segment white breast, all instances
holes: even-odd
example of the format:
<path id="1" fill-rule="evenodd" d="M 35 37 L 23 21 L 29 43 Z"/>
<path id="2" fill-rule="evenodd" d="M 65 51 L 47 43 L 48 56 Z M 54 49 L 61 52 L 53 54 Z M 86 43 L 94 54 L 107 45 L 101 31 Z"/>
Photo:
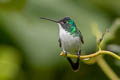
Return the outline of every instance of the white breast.
<path id="1" fill-rule="evenodd" d="M 73 37 L 73 35 L 70 35 L 70 33 L 66 31 L 62 28 L 60 24 L 59 25 L 59 37 L 60 37 L 63 50 L 71 53 L 76 53 L 80 50 L 81 46 L 81 41 L 79 37 Z"/>

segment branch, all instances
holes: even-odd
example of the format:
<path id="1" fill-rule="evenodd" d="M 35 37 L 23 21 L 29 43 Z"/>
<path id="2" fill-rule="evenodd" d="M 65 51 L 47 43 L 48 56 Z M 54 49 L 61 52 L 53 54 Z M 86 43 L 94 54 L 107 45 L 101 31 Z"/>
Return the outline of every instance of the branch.
<path id="1" fill-rule="evenodd" d="M 97 57 L 97 63 L 99 66 L 108 77 L 110 80 L 119 80 L 119 78 L 111 68 L 107 63 L 102 56 L 98 56 L 100 57 Z"/>
<path id="2" fill-rule="evenodd" d="M 112 52 L 110 51 L 100 50 L 95 53 L 87 55 L 82 55 L 81 54 L 80 59 L 83 59 L 95 57 L 99 55 L 103 55 L 106 54 L 111 56 L 119 60 L 120 60 L 120 56 L 119 56 Z M 66 56 L 64 52 L 60 52 L 62 53 L 59 55 L 64 56 L 72 58 L 78 58 L 78 56 L 76 55 L 74 55 L 70 53 L 66 54 L 68 55 Z"/>

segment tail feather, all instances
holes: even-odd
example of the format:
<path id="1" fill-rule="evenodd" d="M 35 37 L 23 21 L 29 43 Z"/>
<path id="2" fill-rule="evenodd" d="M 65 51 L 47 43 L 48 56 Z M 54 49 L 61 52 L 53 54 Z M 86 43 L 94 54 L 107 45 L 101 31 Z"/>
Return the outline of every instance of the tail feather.
<path id="1" fill-rule="evenodd" d="M 71 65 L 73 70 L 75 71 L 75 72 L 79 70 L 79 66 L 80 58 L 77 58 L 77 61 L 75 63 L 70 59 L 72 58 L 67 57 L 67 59 Z"/>

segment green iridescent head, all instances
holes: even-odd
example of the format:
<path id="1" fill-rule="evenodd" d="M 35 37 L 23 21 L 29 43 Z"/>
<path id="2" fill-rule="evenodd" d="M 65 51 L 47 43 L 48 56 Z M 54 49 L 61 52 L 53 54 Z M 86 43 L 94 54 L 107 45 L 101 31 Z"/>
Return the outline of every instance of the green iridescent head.
<path id="1" fill-rule="evenodd" d="M 77 31 L 76 25 L 75 24 L 73 20 L 69 17 L 66 17 L 62 19 L 57 22 L 61 24 L 61 25 L 64 29 L 72 34 L 76 33 Z"/>

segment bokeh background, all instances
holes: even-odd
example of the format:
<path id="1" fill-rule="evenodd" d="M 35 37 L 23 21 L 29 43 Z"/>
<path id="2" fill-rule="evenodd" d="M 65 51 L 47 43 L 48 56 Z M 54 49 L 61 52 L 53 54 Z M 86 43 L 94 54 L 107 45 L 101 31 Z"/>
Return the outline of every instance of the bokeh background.
<path id="1" fill-rule="evenodd" d="M 96 39 L 93 34 L 92 32 L 92 28 L 93 24 L 97 24 L 99 28 L 99 30 L 103 32 L 106 28 L 110 28 L 115 20 L 120 17 L 120 0 L 0 0 L 0 80 L 109 80 L 109 79 L 96 63 L 91 65 L 89 65 L 81 61 L 80 64 L 80 70 L 76 73 L 72 71 L 70 66 L 65 57 L 62 57 L 58 54 L 60 54 L 61 50 L 59 47 L 58 40 L 58 25 L 52 22 L 44 20 L 41 20 L 40 17 L 45 17 L 53 19 L 58 20 L 66 16 L 69 16 L 74 19 L 78 28 L 79 28 L 83 35 L 85 44 L 83 45 L 82 52 L 88 54 L 92 53 L 96 51 Z M 120 62 L 112 57 L 108 56 L 105 56 L 105 58 L 108 63 L 115 73 L 120 77 Z M 119 55 L 120 49 L 120 45 L 119 47 L 120 41 L 119 36 L 120 32 L 118 29 L 117 32 L 115 39 L 108 40 L 106 46 L 111 43 L 116 45 L 110 46 L 109 50 L 110 49 L 114 49 Z"/>

